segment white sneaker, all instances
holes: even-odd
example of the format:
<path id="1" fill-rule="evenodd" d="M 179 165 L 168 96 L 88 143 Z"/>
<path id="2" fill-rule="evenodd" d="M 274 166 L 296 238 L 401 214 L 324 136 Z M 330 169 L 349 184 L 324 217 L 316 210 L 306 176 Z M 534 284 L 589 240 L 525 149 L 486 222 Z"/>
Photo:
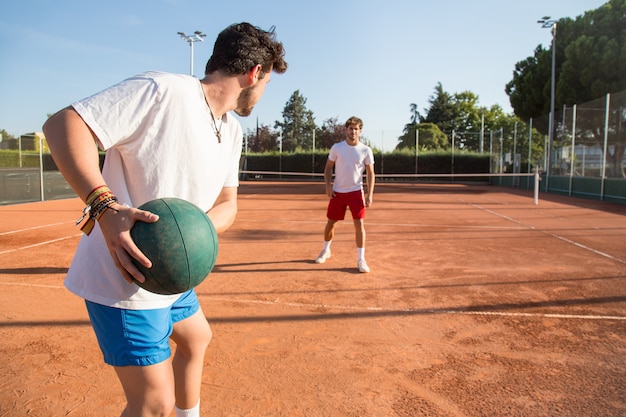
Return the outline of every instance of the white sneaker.
<path id="1" fill-rule="evenodd" d="M 370 271 L 370 269 L 365 260 L 366 259 L 362 259 L 358 261 L 358 268 L 359 272 L 364 273 L 369 273 Z"/>
<path id="2" fill-rule="evenodd" d="M 325 249 L 320 252 L 319 256 L 315 259 L 315 263 L 320 264 L 321 264 L 325 263 L 327 259 L 331 257 L 331 253 L 330 249 Z"/>

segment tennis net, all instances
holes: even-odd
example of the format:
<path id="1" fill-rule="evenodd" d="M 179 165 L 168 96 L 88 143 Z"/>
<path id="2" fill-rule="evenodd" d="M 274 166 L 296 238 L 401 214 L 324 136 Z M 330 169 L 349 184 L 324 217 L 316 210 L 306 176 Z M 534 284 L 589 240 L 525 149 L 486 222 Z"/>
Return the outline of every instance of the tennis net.
<path id="1" fill-rule="evenodd" d="M 538 204 L 539 185 L 541 178 L 539 173 L 501 173 L 441 174 L 388 174 L 376 174 L 376 182 L 380 183 L 437 184 L 473 184 L 492 185 L 533 191 L 534 203 Z M 324 182 L 324 173 L 287 172 L 267 171 L 258 171 L 240 170 L 240 177 L 242 181 L 301 181 Z"/>

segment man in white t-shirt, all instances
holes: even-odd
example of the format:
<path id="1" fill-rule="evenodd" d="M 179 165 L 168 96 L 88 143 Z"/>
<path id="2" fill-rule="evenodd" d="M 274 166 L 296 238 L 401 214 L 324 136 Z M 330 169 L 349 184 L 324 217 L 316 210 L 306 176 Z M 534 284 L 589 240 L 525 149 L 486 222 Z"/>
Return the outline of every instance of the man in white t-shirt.
<path id="1" fill-rule="evenodd" d="M 327 259 L 331 257 L 330 247 L 334 233 L 335 224 L 339 221 L 344 220 L 346 209 L 350 209 L 354 224 L 357 250 L 357 267 L 359 272 L 366 273 L 370 271 L 364 256 L 366 235 L 364 225 L 364 220 L 366 208 L 371 206 L 373 197 L 375 180 L 373 152 L 371 148 L 360 142 L 360 135 L 362 131 L 363 124 L 362 120 L 356 117 L 351 117 L 345 123 L 346 137 L 344 141 L 335 144 L 331 147 L 324 171 L 326 194 L 330 198 L 327 210 L 327 221 L 324 232 L 324 243 L 322 251 L 316 259 L 316 263 L 325 263 Z M 363 172 L 367 174 L 367 195 L 363 195 Z M 335 174 L 333 184 L 333 167 Z"/>
<path id="2" fill-rule="evenodd" d="M 277 41 L 273 30 L 265 31 L 246 23 L 230 25 L 219 34 L 202 80 L 186 75 L 149 72 L 132 77 L 63 109 L 48 119 L 43 128 L 53 157 L 61 172 L 77 194 L 87 205 L 83 235 L 65 280 L 68 289 L 85 300 L 90 319 L 106 362 L 114 367 L 128 402 L 121 416 L 168 416 L 175 408 L 177 416 L 198 417 L 204 354 L 213 335 L 193 289 L 178 295 L 162 295 L 148 292 L 134 283 L 145 279 L 130 258 L 150 268 L 151 263 L 132 241 L 129 232 L 135 222 L 156 222 L 159 216 L 134 208 L 155 198 L 176 197 L 192 202 L 207 213 L 219 234 L 232 226 L 237 210 L 238 168 L 242 145 L 241 125 L 229 111 L 247 117 L 261 97 L 273 71 L 280 74 L 287 70 L 283 45 Z M 100 171 L 98 148 L 106 151 L 104 166 Z M 171 361 L 170 339 L 176 343 L 176 351 Z"/>

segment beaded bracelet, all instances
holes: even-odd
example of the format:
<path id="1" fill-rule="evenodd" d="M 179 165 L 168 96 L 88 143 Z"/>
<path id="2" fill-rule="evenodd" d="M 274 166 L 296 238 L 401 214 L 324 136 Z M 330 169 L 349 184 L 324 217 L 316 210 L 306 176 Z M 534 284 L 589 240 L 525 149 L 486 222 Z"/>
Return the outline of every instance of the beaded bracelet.
<path id="1" fill-rule="evenodd" d="M 86 201 L 87 205 L 83 210 L 83 214 L 76 222 L 77 227 L 87 216 L 87 220 L 80 229 L 87 235 L 89 235 L 93 229 L 97 220 L 102 216 L 107 209 L 111 209 L 119 213 L 119 211 L 111 207 L 118 202 L 118 200 L 108 187 L 103 185 L 96 188 L 89 193 Z"/>

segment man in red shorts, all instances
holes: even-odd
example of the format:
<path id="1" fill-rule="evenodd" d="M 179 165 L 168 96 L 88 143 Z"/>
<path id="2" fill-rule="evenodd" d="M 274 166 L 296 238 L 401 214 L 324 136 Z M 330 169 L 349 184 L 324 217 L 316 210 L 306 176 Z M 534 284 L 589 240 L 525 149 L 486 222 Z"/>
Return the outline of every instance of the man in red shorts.
<path id="1" fill-rule="evenodd" d="M 344 220 L 346 209 L 350 209 L 354 223 L 357 249 L 357 265 L 359 272 L 366 273 L 370 271 L 364 256 L 366 235 L 364 225 L 365 211 L 372 203 L 375 181 L 373 152 L 371 148 L 360 142 L 360 135 L 362 131 L 363 124 L 362 120 L 356 117 L 351 117 L 345 122 L 346 132 L 346 140 L 332 145 L 326 164 L 324 174 L 326 189 L 326 195 L 330 198 L 327 210 L 327 216 L 328 220 L 324 232 L 324 247 L 315 262 L 321 264 L 331 257 L 330 247 L 334 233 L 335 224 L 340 220 Z M 367 173 L 367 195 L 363 194 L 363 171 Z M 335 173 L 334 184 L 332 181 L 334 168 Z"/>

